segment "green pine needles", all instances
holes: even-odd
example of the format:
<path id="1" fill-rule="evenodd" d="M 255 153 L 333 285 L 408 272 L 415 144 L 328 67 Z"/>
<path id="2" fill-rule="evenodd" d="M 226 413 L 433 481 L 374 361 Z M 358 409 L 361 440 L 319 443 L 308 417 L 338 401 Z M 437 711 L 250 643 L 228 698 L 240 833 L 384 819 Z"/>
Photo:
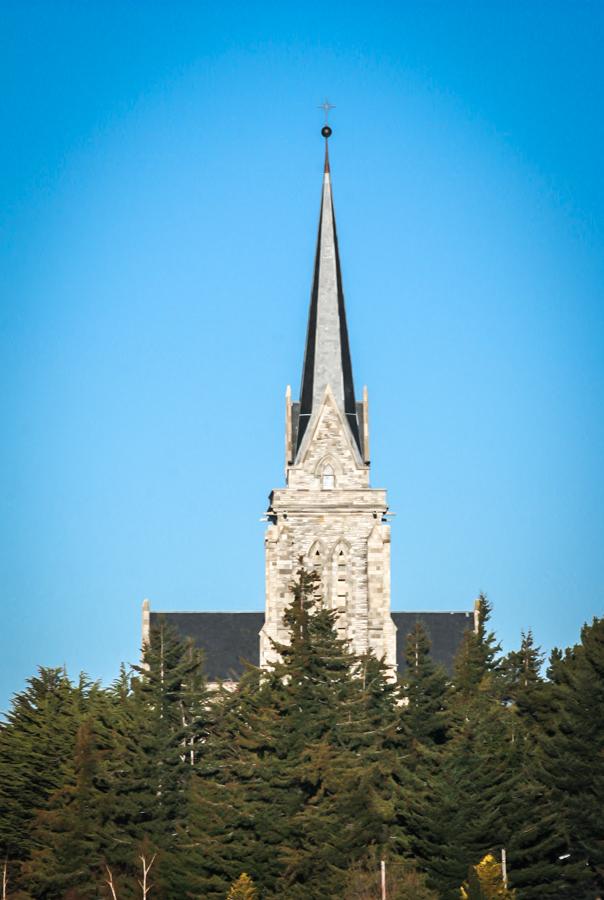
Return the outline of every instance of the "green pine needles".
<path id="1" fill-rule="evenodd" d="M 604 889 L 604 618 L 585 626 L 576 647 L 553 653 L 545 676 L 542 672 L 543 657 L 530 632 L 522 635 L 520 648 L 504 657 L 489 627 L 490 606 L 486 596 L 479 599 L 477 630 L 465 633 L 452 675 L 432 662 L 428 635 L 418 622 L 406 639 L 405 668 L 397 682 L 379 659 L 355 656 L 338 633 L 335 613 L 322 606 L 317 576 L 300 565 L 286 617 L 290 642 L 276 646 L 280 660 L 265 671 L 250 666 L 235 689 L 207 690 L 201 653 L 161 624 L 153 631 L 142 662 L 106 689 L 82 676 L 75 685 L 62 669 L 40 669 L 14 701 L 0 729 L 0 847 L 9 900 L 86 900 L 95 898 L 167 900 L 381 899 L 382 860 L 388 900 L 458 900 L 463 896 L 594 900 Z"/>

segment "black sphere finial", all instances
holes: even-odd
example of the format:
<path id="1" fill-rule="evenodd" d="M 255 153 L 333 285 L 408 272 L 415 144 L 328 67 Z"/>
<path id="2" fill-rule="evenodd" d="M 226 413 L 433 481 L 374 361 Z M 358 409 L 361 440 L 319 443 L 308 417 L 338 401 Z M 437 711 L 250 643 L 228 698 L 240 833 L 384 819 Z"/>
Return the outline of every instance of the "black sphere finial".
<path id="1" fill-rule="evenodd" d="M 326 139 L 328 139 L 332 134 L 332 130 L 328 125 L 324 125 L 321 131 L 322 136 Z"/>

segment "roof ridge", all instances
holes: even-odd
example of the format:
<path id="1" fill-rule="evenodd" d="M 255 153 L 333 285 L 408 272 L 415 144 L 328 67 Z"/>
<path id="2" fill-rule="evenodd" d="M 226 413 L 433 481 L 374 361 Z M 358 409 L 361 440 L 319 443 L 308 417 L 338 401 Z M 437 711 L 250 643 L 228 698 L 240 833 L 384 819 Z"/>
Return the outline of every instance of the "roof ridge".
<path id="1" fill-rule="evenodd" d="M 151 614 L 161 614 L 165 615 L 170 614 L 222 614 L 257 614 L 265 615 L 264 610 L 155 610 L 151 609 Z"/>

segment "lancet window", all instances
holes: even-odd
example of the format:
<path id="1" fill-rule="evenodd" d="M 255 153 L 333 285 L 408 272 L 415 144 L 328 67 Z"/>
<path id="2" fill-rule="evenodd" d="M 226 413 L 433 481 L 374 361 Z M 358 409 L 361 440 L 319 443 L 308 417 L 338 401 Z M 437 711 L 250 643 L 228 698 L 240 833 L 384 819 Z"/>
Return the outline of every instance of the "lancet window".
<path id="1" fill-rule="evenodd" d="M 316 593 L 318 594 L 321 600 L 324 598 L 324 558 L 321 545 L 316 541 L 311 547 L 308 556 L 308 564 L 311 569 L 315 571 L 319 578 L 319 582 Z"/>
<path id="2" fill-rule="evenodd" d="M 346 637 L 350 592 L 349 549 L 347 544 L 341 542 L 335 546 L 332 558 L 332 608 L 338 612 L 337 626 L 340 637 Z"/>

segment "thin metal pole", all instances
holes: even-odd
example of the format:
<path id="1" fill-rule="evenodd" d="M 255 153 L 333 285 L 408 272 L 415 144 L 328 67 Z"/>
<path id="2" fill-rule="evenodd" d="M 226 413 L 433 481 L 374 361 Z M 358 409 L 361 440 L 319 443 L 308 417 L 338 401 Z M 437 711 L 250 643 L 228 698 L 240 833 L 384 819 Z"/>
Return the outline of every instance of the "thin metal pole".
<path id="1" fill-rule="evenodd" d="M 502 847 L 501 852 L 501 856 L 502 876 L 504 888 L 507 890 L 508 886 L 507 869 L 507 862 L 506 851 L 504 847 Z"/>
<path id="2" fill-rule="evenodd" d="M 381 860 L 381 892 L 382 900 L 387 900 L 386 883 L 386 864 L 385 860 Z"/>

